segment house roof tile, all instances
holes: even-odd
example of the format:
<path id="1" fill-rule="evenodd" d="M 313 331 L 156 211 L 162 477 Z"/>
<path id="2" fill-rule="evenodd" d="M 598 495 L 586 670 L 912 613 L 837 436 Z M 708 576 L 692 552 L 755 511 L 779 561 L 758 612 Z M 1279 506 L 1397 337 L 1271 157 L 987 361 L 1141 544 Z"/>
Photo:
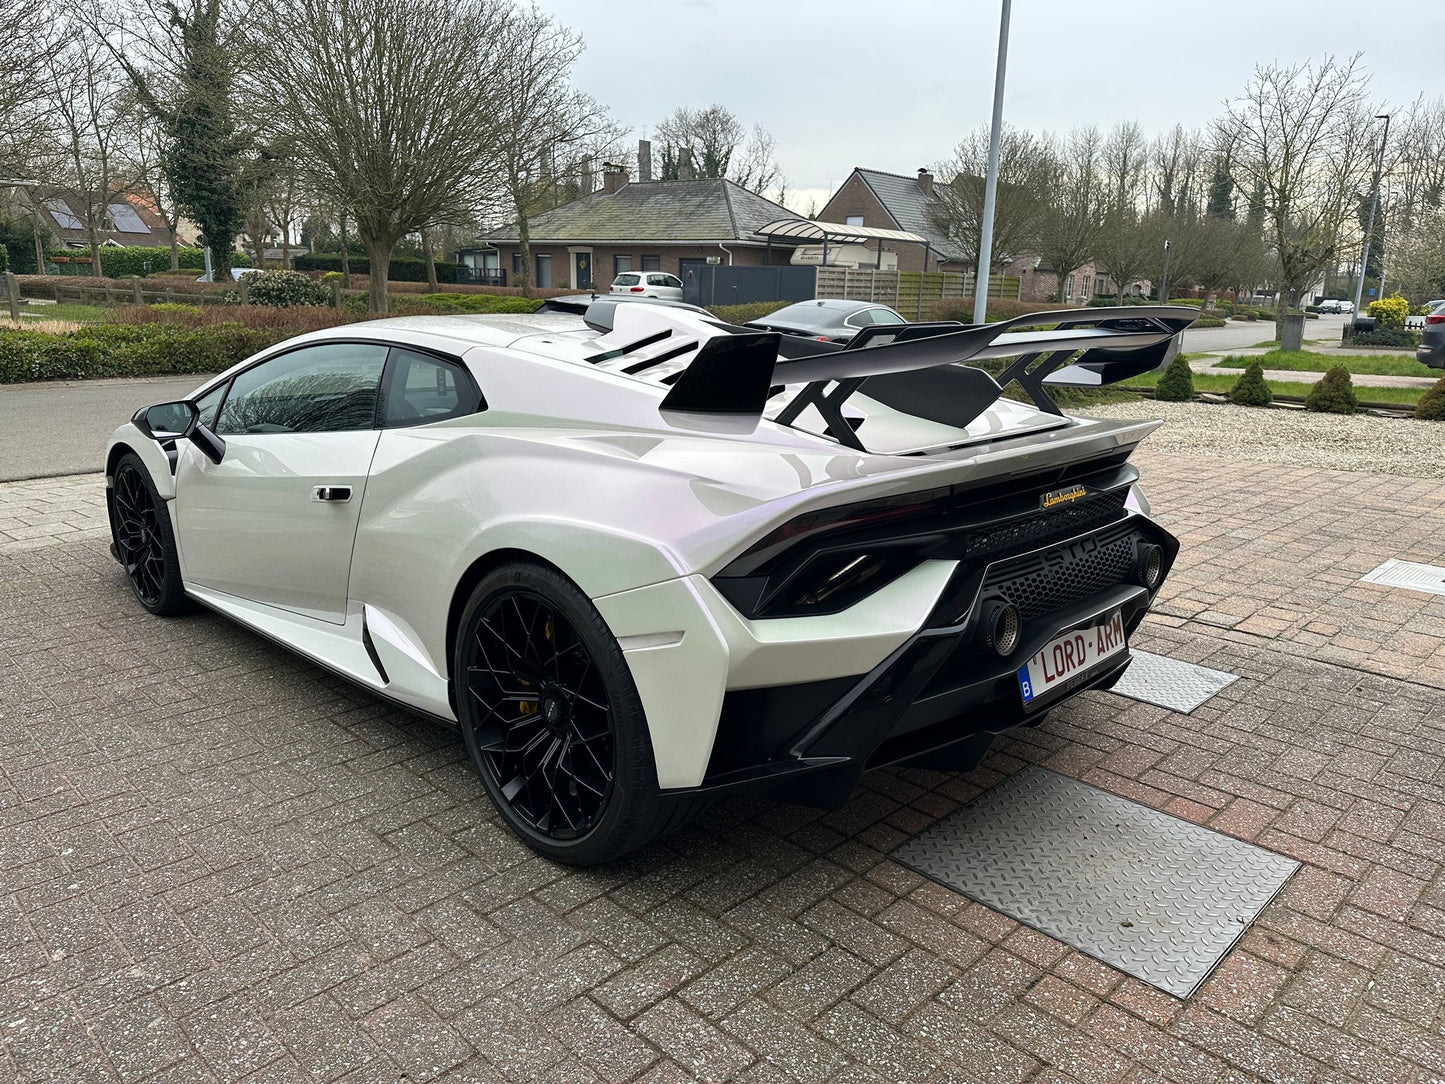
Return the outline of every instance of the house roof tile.
<path id="1" fill-rule="evenodd" d="M 758 242 L 753 232 L 763 224 L 794 215 L 789 210 L 732 182 L 718 179 L 629 182 L 613 193 L 595 192 L 529 219 L 531 242 L 668 241 L 702 241 L 733 240 Z M 514 229 L 495 230 L 490 239 L 504 241 L 516 238 Z"/>
<path id="2" fill-rule="evenodd" d="M 934 223 L 928 212 L 926 195 L 916 178 L 855 166 L 855 171 L 869 188 L 901 230 L 919 234 L 929 240 L 935 252 L 948 259 L 960 259 L 953 244 Z"/>

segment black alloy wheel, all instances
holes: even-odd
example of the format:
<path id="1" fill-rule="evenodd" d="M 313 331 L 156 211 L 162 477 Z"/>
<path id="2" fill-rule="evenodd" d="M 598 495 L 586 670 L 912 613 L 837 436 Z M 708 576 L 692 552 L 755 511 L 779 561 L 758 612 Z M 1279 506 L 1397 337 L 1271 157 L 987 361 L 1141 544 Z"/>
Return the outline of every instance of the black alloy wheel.
<path id="1" fill-rule="evenodd" d="M 111 523 L 116 555 L 125 570 L 129 584 L 137 600 L 150 612 L 166 616 L 188 609 L 168 512 L 149 478 L 144 465 L 134 453 L 128 453 L 119 461 L 113 474 L 110 498 Z"/>
<path id="2" fill-rule="evenodd" d="M 573 626 L 554 604 L 530 590 L 511 590 L 492 596 L 478 618 L 472 635 L 465 678 L 467 691 L 482 712 L 473 729 L 486 773 L 519 818 L 540 834 L 559 841 L 580 838 L 596 825 L 614 784 L 616 740 L 608 691 L 594 659 Z"/>
<path id="3" fill-rule="evenodd" d="M 667 798 L 661 793 L 644 709 L 622 650 L 590 599 L 568 578 L 549 566 L 520 562 L 493 569 L 475 586 L 457 627 L 452 670 L 456 709 L 465 744 L 487 792 L 506 823 L 534 850 L 554 860 L 578 866 L 597 865 L 636 849 L 689 819 L 703 804 L 696 797 Z"/>

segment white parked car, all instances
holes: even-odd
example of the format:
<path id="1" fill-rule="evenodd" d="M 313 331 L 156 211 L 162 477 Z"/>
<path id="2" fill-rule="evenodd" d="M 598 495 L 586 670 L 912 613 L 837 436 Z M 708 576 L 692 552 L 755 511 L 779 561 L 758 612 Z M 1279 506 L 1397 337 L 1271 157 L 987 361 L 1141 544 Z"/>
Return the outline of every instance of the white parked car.
<path id="1" fill-rule="evenodd" d="M 675 276 L 664 272 L 650 271 L 648 272 L 625 272 L 617 275 L 610 287 L 610 294 L 625 294 L 679 301 L 683 300 L 683 282 Z"/>
<path id="2" fill-rule="evenodd" d="M 1127 644 L 1171 567 L 1179 544 L 1150 517 L 1128 455 L 1158 423 L 1068 418 L 1047 397 L 1049 384 L 1105 384 L 1166 365 L 1197 308 L 1099 308 L 1035 314 L 983 327 L 936 324 L 866 326 L 848 346 L 728 326 L 684 305 L 596 302 L 552 302 L 535 314 L 393 318 L 316 331 L 267 349 L 202 384 L 185 400 L 143 408 L 111 435 L 104 468 L 114 553 L 139 604 L 162 616 L 202 603 L 396 704 L 457 727 L 486 790 L 508 824 L 537 852 L 574 865 L 608 861 L 675 827 L 714 796 L 755 790 L 836 807 L 868 768 L 898 763 L 958 770 L 978 764 L 996 735 L 1087 689 L 1109 688 L 1131 662 Z M 998 377 L 961 362 L 1016 358 Z M 1032 402 L 1002 397 L 1016 381 Z"/>

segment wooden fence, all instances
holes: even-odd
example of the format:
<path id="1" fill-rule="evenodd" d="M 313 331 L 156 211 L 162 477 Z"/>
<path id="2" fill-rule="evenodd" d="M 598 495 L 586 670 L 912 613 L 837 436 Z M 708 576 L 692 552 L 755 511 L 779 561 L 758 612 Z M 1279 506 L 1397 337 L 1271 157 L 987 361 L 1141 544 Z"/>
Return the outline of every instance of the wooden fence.
<path id="1" fill-rule="evenodd" d="M 887 304 L 908 319 L 926 319 L 933 315 L 934 307 L 941 301 L 973 296 L 973 275 L 956 272 L 903 272 L 864 268 L 860 269 L 821 267 L 817 269 L 816 296 Z M 1020 296 L 1020 280 L 1016 277 L 990 276 L 988 297 L 1017 300 Z"/>

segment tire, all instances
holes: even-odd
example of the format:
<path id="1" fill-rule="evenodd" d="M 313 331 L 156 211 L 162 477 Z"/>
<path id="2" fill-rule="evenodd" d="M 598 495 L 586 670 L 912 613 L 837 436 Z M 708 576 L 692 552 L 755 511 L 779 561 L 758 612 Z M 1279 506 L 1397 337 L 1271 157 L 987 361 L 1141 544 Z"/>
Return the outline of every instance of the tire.
<path id="1" fill-rule="evenodd" d="M 488 793 L 504 820 L 534 851 L 573 867 L 602 864 L 643 846 L 686 821 L 700 806 L 697 800 L 667 801 L 661 795 L 643 708 L 622 651 L 591 601 L 568 578 L 541 564 L 512 563 L 488 573 L 474 589 L 460 620 L 452 670 L 457 712 L 466 747 Z"/>
<path id="2" fill-rule="evenodd" d="M 148 612 L 161 616 L 171 616 L 190 611 L 193 606 L 184 589 L 170 516 L 142 460 L 134 452 L 128 452 L 118 461 L 112 476 L 113 484 L 108 504 L 116 555 L 126 572 L 127 580 L 135 597 Z"/>

